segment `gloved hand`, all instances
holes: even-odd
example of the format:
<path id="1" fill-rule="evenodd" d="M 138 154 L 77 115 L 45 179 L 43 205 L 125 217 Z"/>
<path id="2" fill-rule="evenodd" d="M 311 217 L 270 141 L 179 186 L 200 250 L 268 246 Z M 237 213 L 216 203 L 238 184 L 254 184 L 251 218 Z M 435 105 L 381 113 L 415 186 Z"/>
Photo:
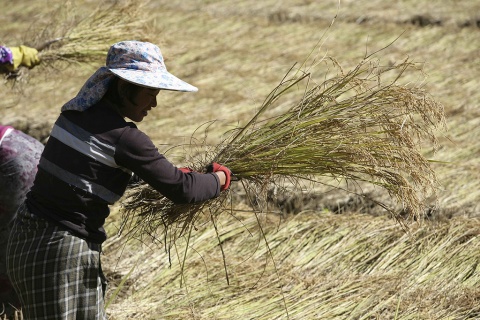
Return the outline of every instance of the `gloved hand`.
<path id="1" fill-rule="evenodd" d="M 26 66 L 24 67 L 32 68 L 40 63 L 40 59 L 39 58 L 37 49 L 22 45 L 18 47 L 10 47 L 13 57 L 13 65 L 7 65 L 7 67 L 10 71 L 14 71 L 21 65 Z"/>
<path id="2" fill-rule="evenodd" d="M 221 185 L 221 191 L 228 189 L 230 185 L 231 181 L 231 176 L 232 174 L 230 170 L 226 167 L 222 165 L 215 162 L 213 162 L 207 166 L 207 173 L 221 171 L 225 173 L 226 179 L 225 183 L 222 187 Z"/>
<path id="3" fill-rule="evenodd" d="M 180 167 L 182 168 L 177 168 L 184 173 L 189 173 L 194 171 L 190 168 L 186 167 Z"/>

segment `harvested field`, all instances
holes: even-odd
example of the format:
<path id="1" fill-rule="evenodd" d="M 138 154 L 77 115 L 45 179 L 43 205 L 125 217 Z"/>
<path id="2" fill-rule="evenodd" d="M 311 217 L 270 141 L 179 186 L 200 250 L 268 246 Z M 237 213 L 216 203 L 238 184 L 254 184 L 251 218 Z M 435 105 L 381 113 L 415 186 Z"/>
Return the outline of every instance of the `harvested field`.
<path id="1" fill-rule="evenodd" d="M 366 54 L 379 50 L 380 63 L 387 66 L 408 58 L 421 68 L 426 78 L 416 76 L 405 80 L 417 83 L 445 108 L 446 128 L 438 128 L 438 148 L 435 153 L 429 144 L 422 151 L 435 170 L 439 183 L 437 207 L 419 221 L 409 221 L 407 232 L 376 203 L 390 200 L 385 192 L 368 184 L 360 185 L 356 195 L 340 191 L 341 182 L 325 181 L 301 192 L 297 189 L 276 193 L 269 213 L 254 215 L 238 185 L 232 188 L 232 211 L 216 217 L 216 230 L 209 219 L 200 219 L 190 234 L 178 239 L 170 252 L 144 239 L 143 243 L 117 234 L 122 219 L 120 204 L 114 206 L 106 226 L 110 237 L 105 244 L 103 264 L 110 283 L 107 299 L 109 319 L 480 319 L 479 237 L 480 197 L 479 85 L 480 63 L 478 40 L 480 33 L 480 2 L 467 0 L 434 2 L 430 1 L 311 1 L 307 0 L 225 1 L 159 0 L 144 3 L 147 20 L 137 35 L 160 45 L 170 71 L 201 89 L 195 94 L 160 92 L 157 109 L 139 125 L 174 163 L 182 164 L 191 161 L 189 150 L 178 146 L 189 142 L 194 134 L 215 146 L 228 130 L 242 126 L 253 117 L 270 91 L 275 88 L 294 63 L 302 63 L 309 57 L 332 56 L 346 71 L 356 66 Z M 46 65 L 27 70 L 15 81 L 5 81 L 0 88 L 0 113 L 3 124 L 12 124 L 44 141 L 62 105 L 73 96 L 103 61 L 97 58 L 77 64 Z M 26 0 L 21 2 L 1 0 L 4 14 L 0 17 L 2 42 L 9 45 L 30 44 L 39 34 L 31 24 L 54 28 L 47 16 L 65 3 L 57 0 Z M 98 1 L 68 1 L 70 13 L 84 19 L 97 8 Z M 313 80 L 320 83 L 331 70 L 326 64 L 309 65 Z M 273 113 L 296 101 L 298 95 L 291 94 Z M 108 7 L 114 1 L 105 1 L 102 6 Z"/>

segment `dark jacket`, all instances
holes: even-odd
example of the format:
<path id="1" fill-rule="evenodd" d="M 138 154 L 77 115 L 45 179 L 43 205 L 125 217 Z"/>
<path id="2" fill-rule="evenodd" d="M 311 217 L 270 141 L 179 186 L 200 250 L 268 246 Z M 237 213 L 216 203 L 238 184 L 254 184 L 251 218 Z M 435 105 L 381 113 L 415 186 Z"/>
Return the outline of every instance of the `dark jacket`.
<path id="1" fill-rule="evenodd" d="M 31 212 L 67 228 L 79 236 L 95 243 L 101 243 L 107 239 L 103 225 L 109 214 L 109 206 L 121 198 L 133 173 L 139 177 L 174 203 L 189 203 L 203 201 L 218 196 L 220 192 L 220 183 L 217 174 L 184 173 L 179 170 L 160 153 L 148 136 L 139 130 L 134 123 L 127 122 L 103 100 L 96 105 L 82 112 L 76 111 L 66 111 L 61 114 L 55 123 L 48 141 L 42 154 L 33 187 L 27 196 L 27 206 Z"/>

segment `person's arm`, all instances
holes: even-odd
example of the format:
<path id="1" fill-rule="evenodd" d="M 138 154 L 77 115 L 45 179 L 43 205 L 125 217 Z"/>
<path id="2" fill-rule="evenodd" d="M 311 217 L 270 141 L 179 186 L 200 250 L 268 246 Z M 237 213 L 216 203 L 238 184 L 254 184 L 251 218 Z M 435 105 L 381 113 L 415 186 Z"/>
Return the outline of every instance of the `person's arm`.
<path id="1" fill-rule="evenodd" d="M 38 50 L 27 46 L 22 45 L 18 47 L 14 47 L 0 46 L 0 62 L 7 70 L 11 72 L 17 70 L 20 66 L 24 66 L 28 68 L 32 68 L 40 63 L 40 60 L 38 56 Z"/>
<path id="2" fill-rule="evenodd" d="M 226 182 L 226 176 L 225 172 L 221 171 L 216 171 L 218 172 L 213 172 L 218 176 L 220 183 L 221 184 L 219 185 L 224 186 Z"/>
<path id="3" fill-rule="evenodd" d="M 216 197 L 220 194 L 222 183 L 225 184 L 225 174 L 220 172 L 201 173 L 195 172 L 184 172 L 175 166 L 162 155 L 147 136 L 138 129 L 129 128 L 125 130 L 118 142 L 115 155 L 115 160 L 118 164 L 131 170 L 143 180 L 166 197 L 176 203 L 189 203 L 207 200 Z"/>

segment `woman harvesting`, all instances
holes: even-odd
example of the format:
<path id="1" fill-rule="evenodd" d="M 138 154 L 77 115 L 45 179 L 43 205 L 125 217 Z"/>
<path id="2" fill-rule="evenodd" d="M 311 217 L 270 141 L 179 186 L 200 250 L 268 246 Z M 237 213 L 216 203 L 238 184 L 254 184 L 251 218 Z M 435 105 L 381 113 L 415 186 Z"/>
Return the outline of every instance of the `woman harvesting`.
<path id="1" fill-rule="evenodd" d="M 101 244 L 107 239 L 103 225 L 109 214 L 109 206 L 121 198 L 133 173 L 175 203 L 189 203 L 207 200 L 218 196 L 221 190 L 228 188 L 230 171 L 223 166 L 215 164 L 212 172 L 203 174 L 176 167 L 160 154 L 152 141 L 131 122 L 127 122 L 125 118 L 138 122 L 142 121 L 157 104 L 156 97 L 160 90 L 197 91 L 195 87 L 179 79 L 168 72 L 159 48 L 151 43 L 132 41 L 115 43 L 108 52 L 106 65 L 95 72 L 85 84 L 76 97 L 65 104 L 42 154 L 34 184 L 19 212 L 9 239 L 7 255 L 7 265 L 8 273 L 20 298 L 25 319 L 69 319 L 77 317 L 88 319 L 105 319 L 104 303 L 105 283 L 100 264 Z"/>

